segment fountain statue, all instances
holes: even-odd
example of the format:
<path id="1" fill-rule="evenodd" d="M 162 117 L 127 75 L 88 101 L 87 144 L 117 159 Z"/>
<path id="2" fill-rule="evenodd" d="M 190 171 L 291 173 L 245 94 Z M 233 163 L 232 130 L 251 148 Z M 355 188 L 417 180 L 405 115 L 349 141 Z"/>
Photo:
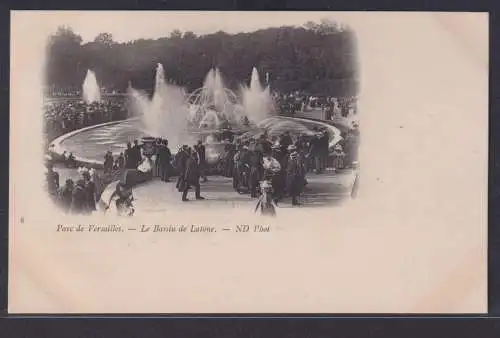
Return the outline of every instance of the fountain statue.
<path id="1" fill-rule="evenodd" d="M 233 125 L 237 124 L 241 119 L 243 114 L 241 104 L 238 103 L 238 98 L 232 91 L 225 87 L 222 77 L 218 69 L 211 69 L 206 76 L 202 87 L 194 91 L 187 97 L 186 102 L 190 108 L 189 119 L 190 123 L 197 129 L 217 129 L 223 127 L 228 124 Z"/>
<path id="2" fill-rule="evenodd" d="M 85 79 L 83 83 L 82 91 L 83 95 L 83 100 L 88 104 L 95 102 L 99 102 L 101 99 L 101 94 L 99 86 L 95 74 L 90 68 L 87 72 Z"/>
<path id="3" fill-rule="evenodd" d="M 154 94 L 151 99 L 144 93 L 140 92 L 129 85 L 129 95 L 134 111 L 141 116 L 144 134 L 154 137 L 164 137 L 168 138 L 172 146 L 190 143 L 198 138 L 217 134 L 221 129 L 230 128 L 242 132 L 250 130 L 274 114 L 274 103 L 268 87 L 262 87 L 256 67 L 252 71 L 250 85 L 241 87 L 242 99 L 238 98 L 230 89 L 226 88 L 219 69 L 210 69 L 205 78 L 202 87 L 194 91 L 186 97 L 183 89 L 172 84 L 165 77 L 163 66 L 159 63 L 156 69 Z"/>

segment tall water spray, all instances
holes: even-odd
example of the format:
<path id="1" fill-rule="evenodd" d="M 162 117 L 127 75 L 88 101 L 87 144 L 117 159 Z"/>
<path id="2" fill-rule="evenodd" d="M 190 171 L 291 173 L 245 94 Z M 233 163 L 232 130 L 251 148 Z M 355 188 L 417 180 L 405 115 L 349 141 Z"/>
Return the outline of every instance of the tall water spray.
<path id="1" fill-rule="evenodd" d="M 274 114 L 274 102 L 270 93 L 269 87 L 263 88 L 260 81 L 257 69 L 253 67 L 251 75 L 250 86 L 248 87 L 244 86 L 242 89 L 243 105 L 243 109 L 249 120 L 255 123 L 258 123 Z"/>
<path id="2" fill-rule="evenodd" d="M 210 69 L 206 76 L 204 81 L 203 86 L 201 101 L 211 106 L 219 112 L 223 111 L 227 99 L 223 82 L 219 69 Z"/>
<path id="3" fill-rule="evenodd" d="M 231 91 L 225 87 L 220 71 L 217 69 L 210 69 L 206 76 L 202 87 L 197 90 L 188 97 L 190 105 L 190 111 L 189 115 L 191 120 L 199 129 L 215 128 L 219 127 L 225 121 L 232 123 L 238 123 L 241 117 L 241 110 L 238 105 L 236 95 Z"/>
<path id="4" fill-rule="evenodd" d="M 152 99 L 132 88 L 128 89 L 130 97 L 135 104 L 135 110 L 140 114 L 146 133 L 151 136 L 156 137 L 164 137 L 168 139 L 172 148 L 182 144 L 194 142 L 192 138 L 187 131 L 187 119 L 189 110 L 185 102 L 185 94 L 182 88 L 166 83 L 163 66 L 159 63 L 156 69 L 154 93 Z"/>
<path id="5" fill-rule="evenodd" d="M 83 100 L 87 103 L 99 102 L 101 99 L 101 94 L 100 90 L 95 73 L 89 69 L 84 80 L 82 88 Z"/>
<path id="6" fill-rule="evenodd" d="M 214 81 L 212 91 L 213 89 L 213 97 L 215 108 L 219 111 L 224 112 L 225 108 L 225 104 L 227 103 L 228 99 L 225 90 L 224 84 L 219 69 L 216 68 L 214 74 Z"/>

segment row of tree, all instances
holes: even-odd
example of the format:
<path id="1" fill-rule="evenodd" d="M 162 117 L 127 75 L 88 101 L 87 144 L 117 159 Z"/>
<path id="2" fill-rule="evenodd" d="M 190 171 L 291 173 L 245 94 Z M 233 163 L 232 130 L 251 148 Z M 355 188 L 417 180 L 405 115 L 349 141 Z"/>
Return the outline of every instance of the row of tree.
<path id="1" fill-rule="evenodd" d="M 157 63 L 162 63 L 167 77 L 177 84 L 192 90 L 201 86 L 205 76 L 210 68 L 219 67 L 226 83 L 231 88 L 235 88 L 243 82 L 248 82 L 252 67 L 257 67 L 261 75 L 261 80 L 265 82 L 265 74 L 269 72 L 269 83 L 273 89 L 282 92 L 301 90 L 317 95 L 343 96 L 357 94 L 357 63 L 354 31 L 330 21 L 324 20 L 319 23 L 309 22 L 301 27 L 284 27 L 263 29 L 250 33 L 230 34 L 220 31 L 213 34 L 198 36 L 191 32 L 173 31 L 168 37 L 157 39 L 141 39 L 125 43 L 116 43 L 110 33 L 99 34 L 92 42 L 82 43 L 82 38 L 67 27 L 61 27 L 49 38 L 47 52 L 47 85 L 61 88 L 80 87 L 88 69 L 95 70 L 100 84 L 108 89 L 122 91 L 126 89 L 130 80 L 134 87 L 149 90 L 154 87 L 154 76 Z"/>

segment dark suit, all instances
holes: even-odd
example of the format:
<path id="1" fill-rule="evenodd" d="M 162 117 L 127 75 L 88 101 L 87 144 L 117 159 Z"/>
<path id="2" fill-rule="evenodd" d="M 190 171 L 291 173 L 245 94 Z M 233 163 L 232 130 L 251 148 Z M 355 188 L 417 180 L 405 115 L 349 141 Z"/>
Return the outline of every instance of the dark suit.
<path id="1" fill-rule="evenodd" d="M 301 193 L 304 186 L 305 168 L 301 159 L 299 155 L 294 158 L 289 158 L 287 162 L 286 173 L 286 186 L 288 191 L 292 198 L 292 204 L 297 204 L 297 198 Z"/>
<path id="2" fill-rule="evenodd" d="M 170 163 L 172 155 L 171 154 L 170 149 L 166 146 L 162 145 L 159 149 L 160 176 L 162 180 L 163 181 L 167 181 L 169 180 L 170 168 Z"/>
<path id="3" fill-rule="evenodd" d="M 189 157 L 189 156 L 185 151 L 181 150 L 175 155 L 175 159 L 174 161 L 176 169 L 179 174 L 178 181 L 177 179 L 176 188 L 180 190 L 178 191 L 182 191 L 185 190 L 181 187 L 184 185 L 184 176 L 186 169 L 186 164 Z"/>
<path id="4" fill-rule="evenodd" d="M 133 152 L 132 152 L 135 164 L 135 168 L 137 168 L 140 163 L 142 159 L 141 150 L 141 146 L 139 145 L 134 145 L 132 148 Z"/>
<path id="5" fill-rule="evenodd" d="M 134 152 L 133 148 L 127 148 L 124 153 L 125 159 L 125 168 L 128 169 L 136 169 L 137 167 L 137 165 L 135 159 Z"/>
<path id="6" fill-rule="evenodd" d="M 199 181 L 200 177 L 200 170 L 199 165 L 197 161 L 194 157 L 188 157 L 186 164 L 186 169 L 184 175 L 185 186 L 184 187 L 182 197 L 183 200 L 186 200 L 188 191 L 190 187 L 195 187 L 195 194 L 196 198 L 200 198 L 200 185 Z"/>

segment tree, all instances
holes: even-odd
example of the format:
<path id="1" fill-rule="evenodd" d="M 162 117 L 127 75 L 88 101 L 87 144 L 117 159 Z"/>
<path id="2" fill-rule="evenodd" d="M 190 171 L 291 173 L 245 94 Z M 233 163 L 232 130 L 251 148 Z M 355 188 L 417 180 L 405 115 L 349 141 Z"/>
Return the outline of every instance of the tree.
<path id="1" fill-rule="evenodd" d="M 322 18 L 319 23 L 318 23 L 311 21 L 306 22 L 303 26 L 305 29 L 313 31 L 318 34 L 322 35 L 326 35 L 339 33 L 343 31 L 344 30 L 344 26 L 330 18 Z"/>
<path id="2" fill-rule="evenodd" d="M 236 91 L 242 83 L 249 83 L 252 67 L 257 68 L 264 83 L 266 71 L 270 74 L 270 84 L 273 90 L 286 92 L 296 90 L 308 90 L 313 93 L 324 87 L 333 95 L 342 95 L 353 90 L 357 75 L 355 36 L 353 31 L 345 28 L 331 19 L 324 19 L 318 22 L 307 22 L 301 27 L 274 27 L 247 33 L 230 34 L 221 31 L 210 34 L 198 36 L 191 32 L 172 31 L 169 36 L 157 39 L 141 39 L 124 43 L 114 42 L 111 33 L 101 33 L 91 42 L 82 44 L 82 39 L 69 28 L 61 27 L 50 39 L 48 49 L 47 84 L 60 87 L 69 86 L 81 87 L 87 69 L 93 69 L 104 86 L 125 91 L 130 80 L 136 88 L 150 91 L 154 86 L 155 71 L 157 63 L 163 64 L 167 78 L 185 87 L 190 91 L 200 87 L 209 69 L 217 66 L 223 75 L 225 84 Z"/>
<path id="3" fill-rule="evenodd" d="M 80 44 L 82 43 L 82 39 L 80 35 L 75 34 L 72 28 L 64 26 L 60 26 L 54 34 L 49 37 L 49 46 L 57 43 L 75 46 Z"/>
<path id="4" fill-rule="evenodd" d="M 190 31 L 188 31 L 184 33 L 183 36 L 184 39 L 195 39 L 197 37 L 196 34 Z"/>
<path id="5" fill-rule="evenodd" d="M 171 32 L 170 37 L 172 39 L 181 39 L 182 37 L 182 32 L 180 30 L 176 29 Z"/>
<path id="6" fill-rule="evenodd" d="M 109 46 L 113 44 L 114 43 L 112 34 L 108 33 L 100 33 L 95 37 L 94 42 L 100 44 L 107 46 Z"/>
<path id="7" fill-rule="evenodd" d="M 80 70 L 81 48 L 82 39 L 80 35 L 75 34 L 71 28 L 67 27 L 61 26 L 53 35 L 49 36 L 47 47 L 47 58 L 46 71 L 48 83 L 61 87 L 74 87 L 78 86 L 78 74 Z"/>

